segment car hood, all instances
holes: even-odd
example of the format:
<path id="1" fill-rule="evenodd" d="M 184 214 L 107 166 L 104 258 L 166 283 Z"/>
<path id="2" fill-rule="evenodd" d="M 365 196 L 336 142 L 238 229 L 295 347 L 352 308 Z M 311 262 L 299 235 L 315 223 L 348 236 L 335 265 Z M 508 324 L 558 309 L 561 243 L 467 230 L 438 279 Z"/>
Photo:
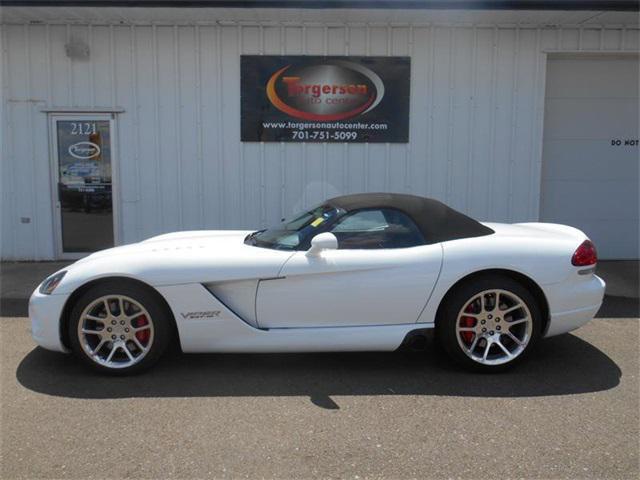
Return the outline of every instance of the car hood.
<path id="1" fill-rule="evenodd" d="M 196 249 L 209 249 L 218 250 L 223 248 L 228 252 L 230 248 L 236 250 L 245 248 L 244 239 L 250 231 L 185 231 L 159 235 L 140 242 L 102 250 L 83 258 L 76 263 L 90 262 L 102 258 L 122 255 L 157 254 L 163 255 L 168 252 L 181 254 Z"/>
<path id="2" fill-rule="evenodd" d="M 243 240 L 250 231 L 189 231 L 156 236 L 141 242 L 100 251 L 90 255 L 65 268 L 67 274 L 55 291 L 56 294 L 67 294 L 88 281 L 112 276 L 134 278 L 154 286 L 212 282 L 260 278 L 277 276 L 283 265 L 293 252 L 275 250 L 246 245 Z"/>

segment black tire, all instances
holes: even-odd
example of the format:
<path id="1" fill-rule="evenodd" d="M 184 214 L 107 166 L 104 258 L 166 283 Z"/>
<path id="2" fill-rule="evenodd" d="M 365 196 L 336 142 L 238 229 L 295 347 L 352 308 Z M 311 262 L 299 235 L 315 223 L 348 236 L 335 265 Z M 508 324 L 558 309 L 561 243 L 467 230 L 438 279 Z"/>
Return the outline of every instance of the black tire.
<path id="1" fill-rule="evenodd" d="M 161 296 L 150 288 L 136 282 L 124 280 L 106 280 L 91 287 L 80 296 L 71 310 L 70 319 L 68 326 L 68 336 L 73 353 L 86 365 L 98 372 L 106 374 L 119 376 L 139 373 L 150 367 L 157 362 L 165 351 L 174 333 L 172 319 Z M 87 354 L 82 346 L 78 331 L 78 327 L 82 314 L 87 307 L 97 299 L 111 295 L 120 295 L 128 297 L 141 305 L 148 312 L 153 328 L 153 334 L 149 341 L 150 345 L 144 345 L 149 349 L 138 362 L 130 366 L 117 368 L 112 368 L 98 363 Z"/>
<path id="2" fill-rule="evenodd" d="M 534 296 L 527 288 L 517 281 L 505 275 L 493 274 L 481 275 L 459 285 L 445 297 L 444 303 L 439 310 L 435 328 L 436 340 L 445 352 L 458 364 L 470 371 L 491 373 L 504 371 L 514 366 L 528 356 L 540 339 L 542 327 L 542 319 L 540 307 Z M 530 312 L 531 320 L 531 331 L 529 339 L 524 350 L 512 359 L 498 365 L 487 365 L 473 359 L 465 352 L 459 342 L 456 330 L 459 315 L 467 303 L 482 292 L 493 289 L 502 290 L 514 294 L 522 300 Z"/>

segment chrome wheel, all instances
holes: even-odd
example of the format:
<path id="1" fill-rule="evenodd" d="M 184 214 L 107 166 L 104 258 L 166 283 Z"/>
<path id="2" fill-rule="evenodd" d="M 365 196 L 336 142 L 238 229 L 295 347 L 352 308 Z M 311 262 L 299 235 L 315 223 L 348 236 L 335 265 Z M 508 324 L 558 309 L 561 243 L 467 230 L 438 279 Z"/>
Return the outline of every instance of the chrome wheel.
<path id="1" fill-rule="evenodd" d="M 525 302 L 517 295 L 509 291 L 498 289 L 491 289 L 478 293 L 466 302 L 458 314 L 456 322 L 456 335 L 459 345 L 466 355 L 474 361 L 484 365 L 499 365 L 507 363 L 513 360 L 524 352 L 532 336 L 533 322 L 531 313 Z"/>
<path id="2" fill-rule="evenodd" d="M 99 298 L 90 303 L 82 312 L 78 326 L 77 333 L 80 345 L 88 357 L 98 364 L 110 368 L 125 368 L 139 363 L 148 353 L 153 343 L 154 337 L 154 328 L 152 318 L 142 305 L 129 297 L 121 295 L 108 295 Z"/>

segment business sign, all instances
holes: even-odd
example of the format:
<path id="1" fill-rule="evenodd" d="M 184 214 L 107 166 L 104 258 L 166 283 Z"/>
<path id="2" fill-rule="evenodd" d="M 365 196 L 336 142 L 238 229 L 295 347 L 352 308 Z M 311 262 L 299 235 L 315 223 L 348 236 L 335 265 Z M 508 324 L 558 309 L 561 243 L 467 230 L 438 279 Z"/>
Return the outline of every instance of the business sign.
<path id="1" fill-rule="evenodd" d="M 241 56 L 241 141 L 332 142 L 385 142 L 408 143 L 409 118 L 410 57 L 280 56 Z"/>

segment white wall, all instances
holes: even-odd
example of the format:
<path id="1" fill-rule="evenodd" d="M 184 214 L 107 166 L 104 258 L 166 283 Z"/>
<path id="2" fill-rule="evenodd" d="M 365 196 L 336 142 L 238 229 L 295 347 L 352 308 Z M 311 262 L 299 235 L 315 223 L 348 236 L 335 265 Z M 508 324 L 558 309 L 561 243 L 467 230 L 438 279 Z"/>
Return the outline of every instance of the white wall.
<path id="1" fill-rule="evenodd" d="M 47 121 L 41 107 L 123 107 L 125 112 L 117 115 L 122 239 L 126 243 L 171 230 L 207 228 L 257 228 L 274 222 L 298 209 L 336 194 L 365 191 L 411 192 L 435 197 L 477 218 L 504 221 L 538 220 L 545 57 L 543 51 L 638 50 L 638 28 L 502 26 L 338 25 L 287 25 L 81 25 L 75 24 L 1 25 L 3 102 L 1 182 L 2 194 L 1 255 L 3 259 L 48 259 L 54 256 Z M 405 145 L 240 143 L 239 55 L 261 54 L 409 55 L 412 59 L 410 143 Z M 63 48 L 70 37 L 82 38 L 91 48 L 90 61 L 70 61 Z M 21 217 L 31 217 L 31 223 L 21 223 Z"/>

